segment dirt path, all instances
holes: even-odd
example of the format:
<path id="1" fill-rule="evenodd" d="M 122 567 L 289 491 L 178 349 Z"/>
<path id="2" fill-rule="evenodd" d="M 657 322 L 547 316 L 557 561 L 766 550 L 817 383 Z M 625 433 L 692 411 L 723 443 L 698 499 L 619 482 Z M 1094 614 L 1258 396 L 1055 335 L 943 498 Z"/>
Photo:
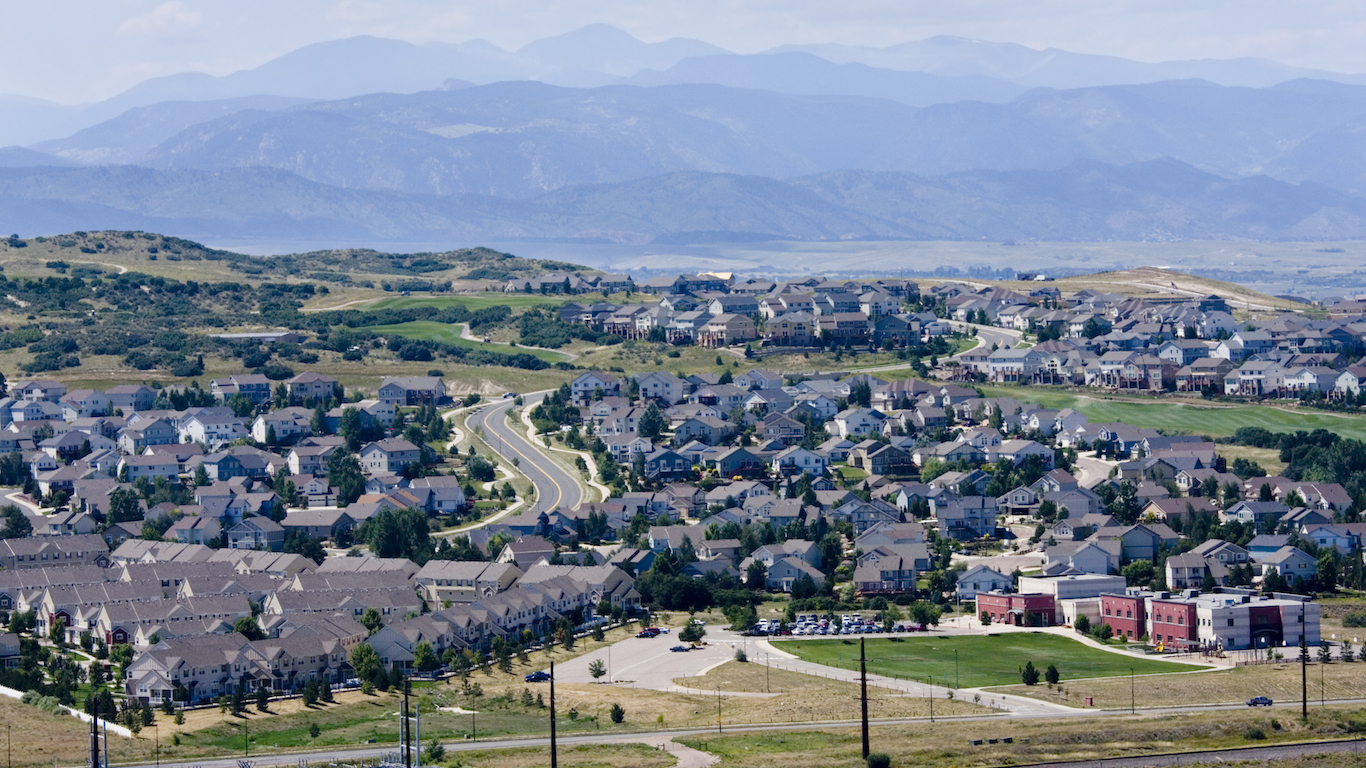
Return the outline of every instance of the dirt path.
<path id="1" fill-rule="evenodd" d="M 360 304 L 371 303 L 379 301 L 386 297 L 372 297 L 374 298 L 359 299 L 332 306 L 304 308 L 299 311 L 306 313 L 330 311 L 343 309 Z"/>
<path id="2" fill-rule="evenodd" d="M 115 268 L 120 275 L 127 273 L 129 269 L 122 265 L 104 262 L 88 261 L 74 261 L 71 263 L 88 264 L 97 265 Z"/>
<path id="3" fill-rule="evenodd" d="M 460 337 L 463 339 L 480 343 L 506 346 L 513 349 L 519 349 L 541 351 L 549 353 L 565 355 L 567 358 L 566 362 L 571 362 L 578 359 L 579 355 L 570 351 L 552 349 L 527 345 L 520 345 L 514 346 L 508 342 L 488 341 L 473 334 L 468 323 L 458 323 L 461 329 Z"/>

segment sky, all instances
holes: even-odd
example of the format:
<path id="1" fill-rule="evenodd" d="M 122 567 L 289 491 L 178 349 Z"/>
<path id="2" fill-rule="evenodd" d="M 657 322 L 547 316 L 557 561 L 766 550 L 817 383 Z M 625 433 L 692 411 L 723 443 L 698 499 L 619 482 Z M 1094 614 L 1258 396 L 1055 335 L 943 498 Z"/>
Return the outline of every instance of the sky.
<path id="1" fill-rule="evenodd" d="M 0 4 L 0 28 L 7 30 L 0 51 L 0 92 L 70 103 L 106 99 L 150 77 L 194 70 L 219 75 L 255 66 L 307 44 L 363 34 L 414 42 L 461 42 L 480 37 L 509 49 L 593 23 L 609 23 L 650 42 L 676 37 L 693 37 L 745 54 L 789 43 L 836 43 L 882 47 L 941 34 L 1153 61 L 1256 56 L 1299 66 L 1353 73 L 1366 72 L 1366 5 L 1357 0 L 1029 0 L 844 0 L 674 0 L 181 0 L 64 0 L 55 3 L 14 0 Z"/>

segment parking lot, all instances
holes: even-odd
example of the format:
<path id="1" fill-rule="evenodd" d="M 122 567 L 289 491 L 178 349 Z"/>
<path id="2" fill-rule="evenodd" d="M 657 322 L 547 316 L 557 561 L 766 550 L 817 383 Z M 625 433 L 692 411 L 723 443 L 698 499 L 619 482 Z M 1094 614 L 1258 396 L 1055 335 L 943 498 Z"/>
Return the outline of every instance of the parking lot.
<path id="1" fill-rule="evenodd" d="M 746 638 L 718 626 L 707 626 L 706 644 L 685 652 L 670 651 L 673 646 L 686 645 L 677 639 L 677 629 L 653 638 L 630 638 L 556 666 L 556 681 L 566 683 L 608 683 L 660 690 L 672 689 L 674 679 L 700 675 L 709 668 L 734 658 L 735 647 L 747 645 Z M 601 660 L 611 671 L 595 681 L 588 668 L 595 660 Z"/>

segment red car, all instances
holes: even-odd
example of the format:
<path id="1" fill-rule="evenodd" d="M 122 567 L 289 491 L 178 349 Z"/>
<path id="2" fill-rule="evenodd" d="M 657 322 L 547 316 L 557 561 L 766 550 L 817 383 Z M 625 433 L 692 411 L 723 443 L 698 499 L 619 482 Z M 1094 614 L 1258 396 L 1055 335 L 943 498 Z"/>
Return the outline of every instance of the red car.
<path id="1" fill-rule="evenodd" d="M 656 637 L 661 633 L 658 628 L 650 627 L 639 632 L 635 637 L 642 638 L 652 638 Z"/>

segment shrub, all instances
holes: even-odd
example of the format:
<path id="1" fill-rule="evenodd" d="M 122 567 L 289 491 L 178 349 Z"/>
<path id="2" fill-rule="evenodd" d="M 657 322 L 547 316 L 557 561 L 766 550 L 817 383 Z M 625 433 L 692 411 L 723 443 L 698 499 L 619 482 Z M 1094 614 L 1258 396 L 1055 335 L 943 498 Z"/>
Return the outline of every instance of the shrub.
<path id="1" fill-rule="evenodd" d="M 314 738 L 318 738 L 321 734 L 321 730 L 317 723 L 311 723 L 309 727 L 309 731 L 310 737 Z"/>
<path id="2" fill-rule="evenodd" d="M 884 753 L 870 753 L 867 758 L 866 764 L 868 768 L 890 768 L 891 764 L 891 760 L 890 756 Z"/>
<path id="3" fill-rule="evenodd" d="M 1343 623 L 1344 627 L 1353 628 L 1366 628 L 1366 612 L 1355 611 L 1346 613 L 1343 617 Z"/>
<path id="4" fill-rule="evenodd" d="M 1264 740 L 1267 738 L 1265 733 L 1261 728 L 1255 727 L 1249 727 L 1244 734 L 1244 738 L 1248 740 Z"/>
<path id="5" fill-rule="evenodd" d="M 623 707 L 618 703 L 613 703 L 609 711 L 609 716 L 612 722 L 616 724 L 620 724 L 624 721 L 625 711 Z"/>
<path id="6" fill-rule="evenodd" d="M 746 652 L 743 648 L 737 648 L 734 657 L 737 662 L 746 663 L 748 660 Z"/>

